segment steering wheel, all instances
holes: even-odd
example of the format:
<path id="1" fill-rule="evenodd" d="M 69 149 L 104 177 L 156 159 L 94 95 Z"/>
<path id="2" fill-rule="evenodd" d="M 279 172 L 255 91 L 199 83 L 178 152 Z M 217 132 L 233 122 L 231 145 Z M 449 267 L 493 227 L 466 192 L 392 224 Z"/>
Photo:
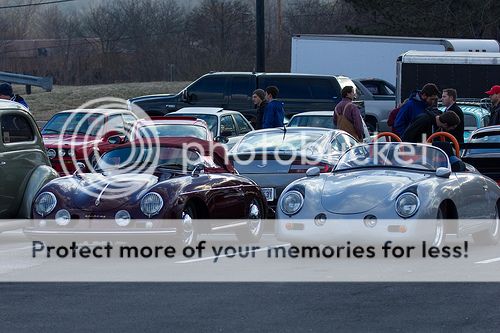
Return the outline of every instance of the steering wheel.
<path id="1" fill-rule="evenodd" d="M 376 142 L 378 139 L 383 137 L 393 139 L 398 142 L 402 142 L 401 138 L 397 135 L 395 133 L 389 132 L 382 132 L 378 134 L 377 134 L 373 140 L 373 142 Z M 392 140 L 389 141 L 392 142 Z M 386 141 L 387 143 L 387 138 Z"/>
<path id="2" fill-rule="evenodd" d="M 456 156 L 460 158 L 460 147 L 458 142 L 455 137 L 451 134 L 447 132 L 435 132 L 437 133 L 433 133 L 427 140 L 427 143 L 432 143 L 433 139 L 436 138 L 441 138 L 441 141 L 445 141 L 446 137 L 447 138 L 453 143 L 455 151 Z"/>

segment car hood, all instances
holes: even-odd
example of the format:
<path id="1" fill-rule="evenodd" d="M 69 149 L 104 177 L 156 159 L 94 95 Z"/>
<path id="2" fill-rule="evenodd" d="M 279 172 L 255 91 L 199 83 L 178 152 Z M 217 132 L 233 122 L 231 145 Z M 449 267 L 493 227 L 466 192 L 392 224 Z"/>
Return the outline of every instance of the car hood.
<path id="1" fill-rule="evenodd" d="M 57 146 L 55 147 L 63 146 L 67 147 L 71 146 L 75 147 L 87 145 L 91 145 L 96 142 L 101 141 L 97 137 L 81 135 L 65 135 L 51 134 L 49 135 L 43 135 L 43 139 L 44 145 L 48 147 L 51 146 Z"/>
<path id="2" fill-rule="evenodd" d="M 84 211 L 107 211 L 115 209 L 127 203 L 134 204 L 142 197 L 145 192 L 158 182 L 158 177 L 153 175 L 141 174 L 126 174 L 111 176 L 107 176 L 95 173 L 93 174 L 83 174 L 76 191 L 71 194 L 71 199 L 76 207 Z"/>
<path id="3" fill-rule="evenodd" d="M 376 170 L 370 169 L 368 170 L 331 174 L 325 181 L 321 196 L 322 205 L 327 211 L 337 214 L 356 214 L 366 212 L 376 207 L 385 201 L 391 196 L 419 181 L 430 176 L 423 173 L 415 173 L 390 170 Z"/>

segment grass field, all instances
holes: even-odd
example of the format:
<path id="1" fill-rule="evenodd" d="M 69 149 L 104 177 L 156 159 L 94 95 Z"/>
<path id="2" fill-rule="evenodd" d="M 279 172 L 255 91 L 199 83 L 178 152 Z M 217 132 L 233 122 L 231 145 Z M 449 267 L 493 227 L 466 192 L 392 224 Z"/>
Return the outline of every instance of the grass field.
<path id="1" fill-rule="evenodd" d="M 56 113 L 60 111 L 77 108 L 83 104 L 94 99 L 106 97 L 113 97 L 125 99 L 143 95 L 167 93 L 177 93 L 190 83 L 188 82 L 150 82 L 146 83 L 125 83 L 101 85 L 83 86 L 54 86 L 52 92 L 46 92 L 41 89 L 34 87 L 31 95 L 26 95 L 23 86 L 14 86 L 14 91 L 24 97 L 37 121 L 46 121 Z"/>

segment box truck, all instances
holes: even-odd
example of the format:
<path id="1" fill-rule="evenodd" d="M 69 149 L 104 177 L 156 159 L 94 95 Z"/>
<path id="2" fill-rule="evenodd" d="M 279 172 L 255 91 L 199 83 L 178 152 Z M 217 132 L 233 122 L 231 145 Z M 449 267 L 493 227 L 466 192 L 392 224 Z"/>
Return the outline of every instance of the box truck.
<path id="1" fill-rule="evenodd" d="M 407 37 L 347 35 L 294 35 L 292 39 L 291 56 L 291 73 L 343 75 L 353 78 L 373 77 L 383 79 L 395 85 L 396 73 L 395 61 L 401 54 L 411 50 L 424 51 L 454 51 L 477 52 L 500 52 L 500 44 L 495 40 L 466 39 L 427 38 Z"/>
<path id="2" fill-rule="evenodd" d="M 430 82 L 436 84 L 440 90 L 447 88 L 452 88 L 456 89 L 459 98 L 476 99 L 480 99 L 488 97 L 485 93 L 491 86 L 500 84 L 500 53 L 442 52 L 418 51 L 409 51 L 404 53 L 397 58 L 396 65 L 397 76 L 396 83 L 396 104 L 409 97 L 412 91 L 419 89 L 425 84 Z"/>

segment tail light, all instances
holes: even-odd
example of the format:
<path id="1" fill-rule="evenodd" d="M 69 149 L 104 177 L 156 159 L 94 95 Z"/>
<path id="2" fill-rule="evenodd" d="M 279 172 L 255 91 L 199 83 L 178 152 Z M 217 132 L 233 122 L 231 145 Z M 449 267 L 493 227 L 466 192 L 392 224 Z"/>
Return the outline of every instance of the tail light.
<path id="1" fill-rule="evenodd" d="M 321 173 L 324 173 L 329 172 L 332 170 L 332 166 L 330 164 L 322 162 L 314 163 L 305 163 L 302 161 L 298 160 L 293 162 L 289 170 L 289 173 L 306 173 L 307 170 L 312 167 L 317 167 L 319 168 Z"/>

